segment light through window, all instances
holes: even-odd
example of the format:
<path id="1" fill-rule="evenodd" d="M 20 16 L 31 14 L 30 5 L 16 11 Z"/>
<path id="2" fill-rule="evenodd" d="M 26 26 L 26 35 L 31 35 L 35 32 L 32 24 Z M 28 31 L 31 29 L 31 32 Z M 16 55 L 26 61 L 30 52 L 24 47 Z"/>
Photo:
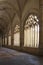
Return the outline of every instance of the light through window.
<path id="1" fill-rule="evenodd" d="M 5 37 L 5 45 L 7 45 L 7 37 Z"/>
<path id="2" fill-rule="evenodd" d="M 24 27 L 24 46 L 27 47 L 36 47 L 36 49 L 39 45 L 39 21 L 37 17 L 38 16 L 32 15 L 30 15 L 27 20 Z"/>
<path id="3" fill-rule="evenodd" d="M 14 32 L 14 46 L 20 46 L 20 26 L 16 25 Z"/>
<path id="4" fill-rule="evenodd" d="M 11 36 L 8 36 L 8 45 L 11 45 Z"/>

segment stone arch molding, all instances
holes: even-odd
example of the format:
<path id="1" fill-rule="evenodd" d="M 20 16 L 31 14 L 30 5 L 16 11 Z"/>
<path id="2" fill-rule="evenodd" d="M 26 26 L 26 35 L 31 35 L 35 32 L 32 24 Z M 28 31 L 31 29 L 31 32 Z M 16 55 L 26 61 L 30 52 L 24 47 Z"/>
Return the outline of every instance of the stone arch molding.
<path id="1" fill-rule="evenodd" d="M 4 21 L 10 20 L 7 22 L 11 22 L 16 11 L 15 7 L 10 3 L 4 0 L 5 1 L 0 1 L 0 12 L 1 10 L 0 14 L 1 12 L 0 18 L 3 18 L 4 16 L 4 20 L 6 17 L 6 20 Z M 11 14 L 11 12 L 12 12 L 12 13 Z M 3 13 L 3 14 L 2 15 L 2 13 Z M 1 25 L 1 24 L 0 23 L 0 25 Z M 4 25 L 3 24 L 3 26 L 4 26 Z"/>
<path id="2" fill-rule="evenodd" d="M 27 12 L 25 14 L 22 20 L 22 23 L 24 29 L 24 25 L 27 19 L 30 14 L 36 15 L 38 18 L 39 20 L 39 10 L 37 9 L 32 9 Z"/>
<path id="3" fill-rule="evenodd" d="M 38 10 L 36 6 L 34 7 L 34 6 L 32 6 L 32 5 L 34 5 L 34 2 L 36 2 L 33 0 L 33 2 L 31 2 L 31 0 L 2 0 L 0 1 L 0 10 L 3 11 L 6 13 L 6 18 L 8 16 L 8 18 L 6 20 L 8 20 L 8 18 L 11 20 L 9 22 L 13 21 L 14 18 L 16 13 L 19 18 L 22 26 L 24 24 L 24 22 L 26 19 L 28 17 L 29 13 L 32 13 L 33 12 L 33 13 L 36 13 L 37 12 L 38 13 L 38 11 L 35 10 Z M 28 8 L 30 4 L 29 3 L 31 3 L 32 4 L 30 7 L 30 8 Z M 26 7 L 27 7 L 27 10 L 26 10 Z M 23 12 L 26 11 L 26 12 Z M 32 6 L 32 8 L 31 7 Z M 25 13 L 23 14 L 23 13 Z M 32 3 L 33 3 L 33 4 Z M 23 4 L 23 5 L 22 4 Z M 29 5 L 28 4 L 29 4 Z M 36 4 L 35 5 L 36 5 Z M 28 6 L 28 7 L 27 7 Z M 36 8 L 35 7 L 36 7 Z M 3 14 L 4 15 L 4 14 Z M 20 18 L 21 18 L 21 19 Z"/>

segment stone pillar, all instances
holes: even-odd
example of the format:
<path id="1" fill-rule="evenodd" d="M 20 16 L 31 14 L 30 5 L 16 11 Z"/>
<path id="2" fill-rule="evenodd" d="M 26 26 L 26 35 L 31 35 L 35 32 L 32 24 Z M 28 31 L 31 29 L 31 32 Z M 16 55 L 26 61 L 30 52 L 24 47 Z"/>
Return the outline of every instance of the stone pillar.
<path id="1" fill-rule="evenodd" d="M 3 45 L 3 34 L 2 36 L 2 47 Z"/>
<path id="2" fill-rule="evenodd" d="M 14 36 L 13 31 L 12 29 L 11 36 L 11 41 L 13 47 L 14 41 Z"/>
<path id="3" fill-rule="evenodd" d="M 3 41 L 4 45 L 3 43 L 4 46 L 5 42 L 4 36 L 3 34 L 4 43 Z"/>
<path id="4" fill-rule="evenodd" d="M 12 23 L 11 25 L 11 46 L 13 46 L 14 42 L 14 33 L 13 35 L 14 31 Z"/>
<path id="5" fill-rule="evenodd" d="M 39 40 L 39 51 L 42 56 L 43 52 L 43 0 L 40 0 L 39 5 L 40 3 L 40 30 L 39 35 L 40 33 L 39 37 L 40 35 Z"/>
<path id="6" fill-rule="evenodd" d="M 43 48 L 43 7 L 42 2 L 43 0 L 40 0 L 40 48 Z"/>
<path id="7" fill-rule="evenodd" d="M 21 21 L 20 24 L 20 47 L 23 48 L 24 44 L 24 31 L 23 26 Z"/>
<path id="8" fill-rule="evenodd" d="M 2 37 L 2 47 L 4 44 L 4 40 L 3 42 L 4 36 L 3 34 Z"/>
<path id="9" fill-rule="evenodd" d="M 8 44 L 8 32 L 7 34 L 7 46 Z"/>
<path id="10" fill-rule="evenodd" d="M 3 34 L 4 43 L 3 41 L 4 44 L 2 45 L 5 45 L 5 36 Z"/>

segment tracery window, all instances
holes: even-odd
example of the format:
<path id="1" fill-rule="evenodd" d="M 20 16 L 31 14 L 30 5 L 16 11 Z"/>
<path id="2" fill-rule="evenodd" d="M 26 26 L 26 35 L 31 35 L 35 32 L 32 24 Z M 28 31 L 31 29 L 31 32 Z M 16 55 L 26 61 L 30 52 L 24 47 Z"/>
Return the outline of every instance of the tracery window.
<path id="1" fill-rule="evenodd" d="M 34 15 L 30 15 L 27 20 L 24 27 L 24 46 L 27 47 L 34 47 L 38 48 L 39 44 L 39 22 L 38 17 Z"/>
<path id="2" fill-rule="evenodd" d="M 20 26 L 18 25 L 17 24 L 14 30 L 14 46 L 20 46 Z"/>

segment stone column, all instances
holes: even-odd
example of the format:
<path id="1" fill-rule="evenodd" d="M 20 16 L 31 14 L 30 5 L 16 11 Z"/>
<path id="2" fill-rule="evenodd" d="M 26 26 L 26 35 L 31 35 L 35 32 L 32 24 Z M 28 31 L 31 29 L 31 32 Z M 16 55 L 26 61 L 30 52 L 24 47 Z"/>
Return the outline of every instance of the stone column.
<path id="1" fill-rule="evenodd" d="M 5 39 L 4 35 L 3 35 L 4 43 L 3 41 L 4 44 L 2 45 L 5 45 L 5 41 L 4 37 Z"/>
<path id="2" fill-rule="evenodd" d="M 5 45 L 5 36 L 3 34 L 4 43 L 3 41 L 4 44 L 2 45 Z"/>
<path id="3" fill-rule="evenodd" d="M 23 48 L 24 44 L 24 31 L 22 21 L 20 23 L 20 47 Z"/>
<path id="4" fill-rule="evenodd" d="M 8 32 L 7 34 L 7 46 L 8 44 Z"/>
<path id="5" fill-rule="evenodd" d="M 13 31 L 12 29 L 11 36 L 11 41 L 13 47 L 14 41 L 14 36 Z"/>
<path id="6" fill-rule="evenodd" d="M 43 48 L 43 1 L 42 3 L 43 0 L 40 0 L 40 48 Z"/>
<path id="7" fill-rule="evenodd" d="M 4 46 L 4 41 L 3 43 L 4 35 L 2 33 L 2 46 Z"/>
<path id="8" fill-rule="evenodd" d="M 2 35 L 2 47 L 4 44 L 3 45 L 4 41 L 3 43 L 4 35 Z"/>
<path id="9" fill-rule="evenodd" d="M 39 51 L 42 56 L 43 52 L 43 0 L 40 0 L 39 4 L 41 5 L 39 5 L 40 9 L 40 24 L 39 22 L 40 26 L 40 30 L 39 35 L 40 33 L 39 37 L 40 35 L 39 40 Z"/>
<path id="10" fill-rule="evenodd" d="M 13 32 L 14 34 L 13 24 L 12 22 L 11 25 L 11 46 L 13 46 L 14 42 L 14 35 Z"/>

